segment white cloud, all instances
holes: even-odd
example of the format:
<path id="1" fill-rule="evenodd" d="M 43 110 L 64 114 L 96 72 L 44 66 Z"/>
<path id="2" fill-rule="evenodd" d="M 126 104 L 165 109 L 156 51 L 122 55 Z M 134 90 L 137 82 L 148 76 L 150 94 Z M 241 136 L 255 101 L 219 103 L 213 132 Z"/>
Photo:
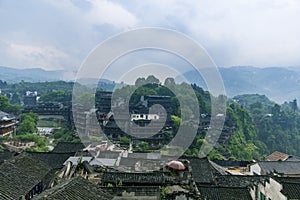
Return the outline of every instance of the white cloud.
<path id="1" fill-rule="evenodd" d="M 183 0 L 135 0 L 129 1 L 117 0 L 113 1 L 103 0 L 73 0 L 57 1 L 47 0 L 43 1 L 29 0 L 22 2 L 3 0 L 0 4 L 0 21 L 1 27 L 0 36 L 2 43 L 0 40 L 0 64 L 15 67 L 24 67 L 49 66 L 49 68 L 58 69 L 63 68 L 70 71 L 76 70 L 87 55 L 97 44 L 110 36 L 129 29 L 148 26 L 163 27 L 177 30 L 189 35 L 205 47 L 219 66 L 244 65 L 269 66 L 285 66 L 300 65 L 300 59 L 299 55 L 300 49 L 300 1 L 294 0 L 253 0 L 249 1 L 193 0 L 189 1 Z"/>
<path id="2" fill-rule="evenodd" d="M 69 56 L 63 52 L 54 48 L 55 47 L 47 46 L 36 46 L 25 44 L 21 44 L 12 42 L 7 44 L 7 56 L 13 59 L 17 60 L 18 65 L 20 65 L 16 67 L 25 67 L 27 68 L 38 67 L 50 70 L 62 70 L 66 68 L 63 66 L 64 60 L 65 60 L 69 58 Z"/>
<path id="3" fill-rule="evenodd" d="M 299 37 L 300 33 L 300 1 L 292 0 L 265 0 L 237 1 L 233 0 L 225 1 L 216 0 L 208 1 L 185 1 L 181 0 L 173 1 L 169 0 L 161 1 L 153 0 L 151 1 L 133 1 L 127 8 L 137 16 L 146 25 L 152 26 L 155 25 L 179 30 L 193 37 L 205 47 L 220 66 L 243 65 L 270 66 L 277 66 L 300 65 L 298 53 L 300 50 L 300 41 Z"/>
<path id="4" fill-rule="evenodd" d="M 109 1 L 87 0 L 92 6 L 91 10 L 88 12 L 86 16 L 88 20 L 94 24 L 110 24 L 115 26 L 119 28 L 129 28 L 134 26 L 138 24 L 138 19 L 131 13 L 126 10 L 120 5 Z"/>

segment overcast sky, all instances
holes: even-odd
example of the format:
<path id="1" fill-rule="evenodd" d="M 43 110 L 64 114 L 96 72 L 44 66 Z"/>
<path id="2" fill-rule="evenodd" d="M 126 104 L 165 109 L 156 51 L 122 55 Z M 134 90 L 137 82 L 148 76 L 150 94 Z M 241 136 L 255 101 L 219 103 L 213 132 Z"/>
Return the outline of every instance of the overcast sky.
<path id="1" fill-rule="evenodd" d="M 7 66 L 19 68 L 29 68 L 38 67 L 51 70 L 61 69 L 70 72 L 75 72 L 92 49 L 98 44 L 109 37 L 120 32 L 141 27 L 159 27 L 177 30 L 193 38 L 205 48 L 218 66 L 223 67 L 242 65 L 263 67 L 276 66 L 300 66 L 300 0 L 250 0 L 246 1 L 232 0 L 208 0 L 204 1 L 198 0 L 132 0 L 125 1 L 121 0 L 112 1 L 92 0 L 21 0 L 0 0 L 0 66 Z"/>

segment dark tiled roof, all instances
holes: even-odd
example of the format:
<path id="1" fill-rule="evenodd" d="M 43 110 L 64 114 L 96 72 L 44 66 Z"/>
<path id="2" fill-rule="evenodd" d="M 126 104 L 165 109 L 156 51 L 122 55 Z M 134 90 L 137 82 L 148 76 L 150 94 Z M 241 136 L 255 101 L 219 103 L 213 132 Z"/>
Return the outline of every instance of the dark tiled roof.
<path id="1" fill-rule="evenodd" d="M 161 191 L 159 186 L 120 186 L 116 187 L 101 187 L 102 190 L 109 193 L 117 198 L 126 199 L 133 199 L 133 197 L 132 196 L 125 198 L 126 197 L 121 198 L 122 195 L 126 192 L 126 193 L 130 193 L 134 192 L 135 197 L 139 198 L 140 200 L 141 198 L 148 199 L 161 199 L 160 196 Z"/>
<path id="2" fill-rule="evenodd" d="M 222 175 L 224 176 L 220 176 L 216 177 L 216 183 L 218 186 L 237 187 L 248 187 L 258 183 L 264 183 L 267 179 L 268 181 L 268 177 L 264 176 L 253 176 L 235 175 Z"/>
<path id="3" fill-rule="evenodd" d="M 259 165 L 265 174 L 271 174 L 275 172 L 275 173 L 284 174 L 300 174 L 300 161 L 291 161 L 287 162 L 283 161 L 262 161 L 257 163 L 259 164 Z"/>
<path id="4" fill-rule="evenodd" d="M 185 158 L 190 161 L 190 163 L 192 170 L 192 174 L 194 179 L 196 183 L 211 184 L 213 184 L 215 179 L 215 175 L 219 175 L 220 174 L 217 170 L 213 168 L 211 164 L 207 158 L 199 158 L 193 157 L 195 158 L 187 158 L 189 157 Z"/>
<path id="5" fill-rule="evenodd" d="M 116 172 L 104 172 L 102 176 L 102 181 L 105 183 L 119 183 L 120 181 L 124 184 L 135 184 L 139 185 L 143 184 L 154 185 L 160 185 L 165 183 L 165 177 L 164 173 L 160 172 L 154 172 L 136 173 Z"/>
<path id="6" fill-rule="evenodd" d="M 97 199 L 106 200 L 111 199 L 114 197 L 112 195 L 108 194 L 89 181 L 80 177 L 76 177 L 62 184 L 56 186 L 50 189 L 45 191 L 33 199 L 40 200 L 86 200 Z"/>
<path id="7" fill-rule="evenodd" d="M 4 120 L 7 121 L 5 120 L 10 120 L 15 118 L 13 115 L 6 113 L 2 111 L 0 111 L 0 121 Z"/>
<path id="8" fill-rule="evenodd" d="M 120 165 L 125 166 L 132 168 L 134 168 L 135 164 L 142 159 L 136 158 L 130 158 L 122 157 L 120 161 Z"/>
<path id="9" fill-rule="evenodd" d="M 278 182 L 283 183 L 287 182 L 288 183 L 300 183 L 300 177 L 271 177 L 274 179 Z"/>
<path id="10" fill-rule="evenodd" d="M 23 153 L 7 161 L 0 165 L 0 199 L 19 199 L 19 197 L 28 193 L 36 185 L 40 182 L 44 180 L 45 176 L 50 172 L 50 168 L 48 166 L 26 153 Z"/>
<path id="11" fill-rule="evenodd" d="M 300 157 L 299 156 L 289 155 L 289 157 L 284 161 L 300 161 Z"/>
<path id="12" fill-rule="evenodd" d="M 84 144 L 80 143 L 64 142 L 59 142 L 56 146 L 52 151 L 52 152 L 59 153 L 77 153 L 75 152 L 80 151 L 84 149 L 85 148 Z"/>
<path id="13" fill-rule="evenodd" d="M 2 150 L 4 151 L 0 151 L 0 163 L 1 165 L 4 161 L 9 159 L 13 157 L 15 153 L 12 152 L 7 150 Z"/>
<path id="14" fill-rule="evenodd" d="M 120 156 L 120 152 L 108 151 L 100 151 L 98 158 L 108 158 L 115 159 L 119 157 Z"/>
<path id="15" fill-rule="evenodd" d="M 158 170 L 164 166 L 164 162 L 159 160 L 149 159 L 134 158 L 130 158 L 122 157 L 120 160 L 120 164 L 118 165 L 134 169 L 136 164 L 138 163 L 142 166 L 146 168 L 149 167 L 149 169 L 153 170 L 154 169 Z"/>
<path id="16" fill-rule="evenodd" d="M 201 199 L 212 200 L 252 200 L 249 190 L 246 188 L 234 188 L 230 187 L 210 186 L 200 186 L 202 187 L 198 187 L 201 197 Z"/>
<path id="17" fill-rule="evenodd" d="M 246 166 L 250 164 L 253 162 L 249 161 L 245 161 L 233 160 L 211 160 L 215 163 L 221 166 L 226 167 L 248 167 Z"/>
<path id="18" fill-rule="evenodd" d="M 130 153 L 128 154 L 128 158 L 132 158 L 147 159 L 159 159 L 161 158 L 161 154 L 159 153 L 140 153 L 136 152 L 138 153 Z"/>
<path id="19" fill-rule="evenodd" d="M 289 198 L 287 199 L 300 199 L 300 183 L 294 183 L 288 182 L 290 183 L 285 182 L 287 183 L 282 183 L 283 187 L 282 191 L 280 192 L 283 194 L 287 197 Z"/>
<path id="20" fill-rule="evenodd" d="M 212 170 L 216 169 L 214 170 L 217 170 L 219 174 L 223 175 L 227 175 L 228 173 L 226 171 L 227 169 L 217 164 L 212 161 L 209 161 L 211 165 L 214 169 Z"/>
<path id="21" fill-rule="evenodd" d="M 58 169 L 62 168 L 65 161 L 70 157 L 74 155 L 74 153 L 64 153 L 46 152 L 26 152 L 29 154 L 43 162 L 53 169 Z"/>

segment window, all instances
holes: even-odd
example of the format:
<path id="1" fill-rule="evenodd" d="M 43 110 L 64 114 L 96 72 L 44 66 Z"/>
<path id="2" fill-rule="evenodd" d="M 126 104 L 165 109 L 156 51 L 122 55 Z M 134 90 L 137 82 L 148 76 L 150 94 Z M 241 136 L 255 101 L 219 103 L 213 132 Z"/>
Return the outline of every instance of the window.
<path id="1" fill-rule="evenodd" d="M 266 200 L 266 199 L 265 195 L 261 192 L 260 193 L 260 200 Z"/>
<path id="2" fill-rule="evenodd" d="M 256 186 L 255 189 L 255 199 L 258 199 L 258 194 L 259 190 L 258 192 L 258 186 Z"/>

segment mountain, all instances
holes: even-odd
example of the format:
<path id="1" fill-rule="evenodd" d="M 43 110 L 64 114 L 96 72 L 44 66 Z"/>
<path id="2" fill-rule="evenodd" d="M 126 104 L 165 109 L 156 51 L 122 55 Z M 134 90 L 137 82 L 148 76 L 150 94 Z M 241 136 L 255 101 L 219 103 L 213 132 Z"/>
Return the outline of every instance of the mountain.
<path id="1" fill-rule="evenodd" d="M 230 97 L 243 94 L 263 94 L 265 95 L 274 101 L 281 103 L 285 101 L 289 101 L 295 99 L 300 99 L 300 67 L 277 67 L 261 68 L 245 66 L 235 66 L 237 67 L 223 68 L 218 68 L 223 79 L 223 80 L 227 95 Z M 39 68 L 23 69 L 19 69 L 1 66 L 0 67 L 0 80 L 10 83 L 17 83 L 22 81 L 29 82 L 40 82 L 64 80 L 64 71 L 49 71 Z M 197 84 L 205 89 L 207 88 L 203 79 L 197 75 L 194 71 L 190 71 L 183 74 L 189 82 Z M 111 90 L 116 86 L 113 81 L 105 80 L 100 80 L 98 87 L 109 90 Z M 88 85 L 89 80 L 85 80 Z"/>
<path id="2" fill-rule="evenodd" d="M 49 71 L 39 68 L 21 69 L 13 68 L 2 66 L 0 66 L 0 80 L 5 81 L 9 83 L 17 83 L 22 81 L 22 80 L 26 82 L 39 82 L 52 81 L 63 80 L 63 78 L 64 72 L 59 70 L 55 71 Z"/>
<path id="3" fill-rule="evenodd" d="M 95 78 L 80 78 L 82 79 L 77 79 L 76 81 L 81 84 L 90 88 L 96 88 L 108 91 L 112 91 L 117 88 L 123 87 L 125 84 L 123 82 L 119 83 L 117 83 L 113 81 L 106 79 L 101 79 L 99 80 Z"/>
<path id="4" fill-rule="evenodd" d="M 267 96 L 271 99 L 277 102 L 281 102 L 288 101 L 294 99 L 300 99 L 300 67 L 288 67 L 290 68 L 277 67 L 261 68 L 245 66 L 235 66 L 237 67 L 223 68 L 219 68 L 219 71 L 223 79 L 224 84 L 227 95 L 231 97 L 242 94 L 263 94 Z M 202 83 L 204 83 L 203 79 L 197 75 L 194 71 L 190 71 L 184 74 L 184 75 L 189 82 L 198 84 L 204 88 L 208 88 Z"/>

